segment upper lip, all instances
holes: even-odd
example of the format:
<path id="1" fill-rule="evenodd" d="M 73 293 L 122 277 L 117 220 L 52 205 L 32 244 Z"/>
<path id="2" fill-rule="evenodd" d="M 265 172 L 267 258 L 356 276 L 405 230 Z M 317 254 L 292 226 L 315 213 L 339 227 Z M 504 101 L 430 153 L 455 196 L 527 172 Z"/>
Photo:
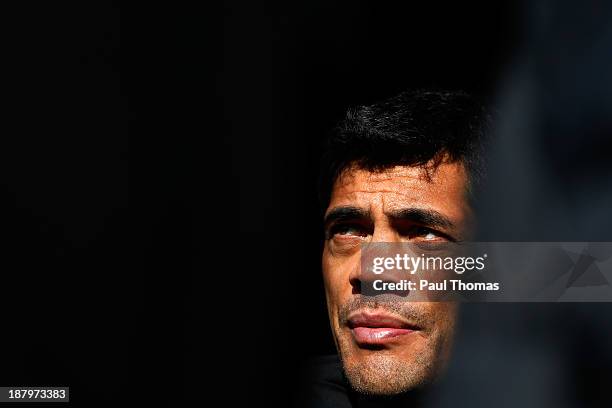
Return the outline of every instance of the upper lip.
<path id="1" fill-rule="evenodd" d="M 360 310 L 362 311 L 357 311 L 349 315 L 348 322 L 348 327 L 352 329 L 356 327 L 385 328 L 392 328 L 416 330 L 420 330 L 421 328 L 414 324 L 400 317 L 387 313 L 379 311 L 374 311 Z"/>

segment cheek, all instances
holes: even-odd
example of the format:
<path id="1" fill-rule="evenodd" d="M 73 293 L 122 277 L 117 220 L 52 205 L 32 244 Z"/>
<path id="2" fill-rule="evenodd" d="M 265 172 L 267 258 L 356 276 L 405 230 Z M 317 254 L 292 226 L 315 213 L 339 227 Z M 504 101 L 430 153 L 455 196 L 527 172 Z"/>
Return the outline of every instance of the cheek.
<path id="1" fill-rule="evenodd" d="M 359 267 L 359 256 L 352 256 L 348 257 L 344 256 L 339 257 L 332 254 L 327 249 L 323 251 L 322 264 L 322 271 L 325 288 L 328 299 L 335 303 L 340 303 L 342 297 L 349 295 L 352 291 L 350 281 L 351 275 L 354 270 Z"/>
<path id="2" fill-rule="evenodd" d="M 333 257 L 331 257 L 328 251 L 324 250 L 322 258 L 322 270 L 325 292 L 329 322 L 334 340 L 336 343 L 337 348 L 338 346 L 337 340 L 338 334 L 338 328 L 336 327 L 338 306 L 341 302 L 339 298 L 338 289 L 340 283 L 338 279 L 338 274 L 335 273 L 335 269 L 332 261 Z"/>
<path id="3" fill-rule="evenodd" d="M 324 252 L 322 260 L 322 270 L 323 278 L 327 301 L 329 306 L 338 303 L 338 290 L 341 283 L 340 275 L 337 270 L 337 268 L 333 259 L 327 252 Z"/>
<path id="4" fill-rule="evenodd" d="M 337 321 L 339 310 L 352 296 L 352 287 L 350 283 L 351 272 L 355 266 L 355 260 L 351 257 L 341 257 L 335 256 L 330 252 L 325 249 L 322 259 L 322 269 L 327 305 L 328 317 L 334 333 L 334 337 L 337 337 L 339 328 Z"/>
<path id="5" fill-rule="evenodd" d="M 436 325 L 438 330 L 448 335 L 452 335 L 457 317 L 457 305 L 452 303 L 444 303 L 442 302 L 433 304 L 432 312 L 433 316 L 436 316 Z"/>

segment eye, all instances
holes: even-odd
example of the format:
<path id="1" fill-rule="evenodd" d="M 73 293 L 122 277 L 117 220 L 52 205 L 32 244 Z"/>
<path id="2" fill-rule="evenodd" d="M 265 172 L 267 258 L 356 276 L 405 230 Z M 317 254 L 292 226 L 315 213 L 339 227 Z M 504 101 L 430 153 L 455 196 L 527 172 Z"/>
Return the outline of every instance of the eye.
<path id="1" fill-rule="evenodd" d="M 439 237 L 432 231 L 428 231 L 424 234 L 423 238 L 427 240 L 433 240 Z"/>
<path id="2" fill-rule="evenodd" d="M 447 241 L 452 240 L 445 234 L 427 227 L 415 226 L 411 230 L 407 235 L 412 239 L 420 240 L 425 241 Z"/>
<path id="3" fill-rule="evenodd" d="M 365 226 L 357 224 L 349 224 L 343 223 L 341 224 L 336 224 L 331 226 L 327 234 L 328 239 L 335 237 L 333 236 L 356 237 L 367 237 L 369 234 Z"/>

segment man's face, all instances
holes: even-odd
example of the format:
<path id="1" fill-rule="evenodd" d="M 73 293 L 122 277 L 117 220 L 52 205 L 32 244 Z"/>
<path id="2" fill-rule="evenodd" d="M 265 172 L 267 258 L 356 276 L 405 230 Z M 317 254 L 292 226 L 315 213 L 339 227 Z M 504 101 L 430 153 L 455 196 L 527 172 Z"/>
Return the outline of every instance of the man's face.
<path id="1" fill-rule="evenodd" d="M 336 345 L 347 377 L 355 391 L 373 395 L 394 395 L 416 388 L 435 379 L 448 357 L 452 341 L 457 305 L 447 302 L 410 302 L 380 297 L 363 296 L 360 292 L 360 245 L 364 242 L 410 242 L 429 241 L 440 242 L 466 239 L 472 214 L 467 199 L 467 176 L 463 164 L 443 162 L 437 168 L 426 171 L 419 167 L 398 166 L 381 172 L 371 172 L 354 167 L 347 169 L 335 183 L 325 217 L 326 238 L 322 260 L 322 267 L 330 322 Z"/>

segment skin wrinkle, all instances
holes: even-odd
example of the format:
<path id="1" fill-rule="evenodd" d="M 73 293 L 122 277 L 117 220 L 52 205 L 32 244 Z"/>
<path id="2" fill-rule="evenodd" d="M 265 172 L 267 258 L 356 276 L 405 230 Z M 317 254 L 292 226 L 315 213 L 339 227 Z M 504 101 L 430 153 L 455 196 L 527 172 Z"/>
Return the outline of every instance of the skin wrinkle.
<path id="1" fill-rule="evenodd" d="M 369 212 L 374 231 L 369 237 L 345 235 L 329 237 L 325 243 L 322 260 L 323 274 L 331 328 L 346 375 L 352 387 L 361 393 L 375 395 L 392 395 L 404 392 L 435 380 L 445 365 L 450 351 L 455 324 L 456 304 L 437 302 L 372 302 L 367 297 L 355 292 L 352 281 L 359 277 L 360 259 L 359 250 L 361 241 L 367 240 L 373 242 L 396 242 L 424 238 L 420 237 L 401 237 L 390 214 L 408 208 L 418 208 L 436 211 L 452 222 L 455 227 L 451 232 L 462 237 L 467 236 L 472 213 L 467 197 L 467 174 L 463 165 L 459 163 L 442 163 L 424 179 L 422 167 L 397 166 L 382 172 L 372 172 L 352 167 L 335 181 L 326 215 L 333 209 L 342 206 L 351 206 Z M 425 326 L 422 331 L 401 338 L 380 349 L 361 348 L 355 341 L 346 321 L 347 312 L 359 307 L 371 308 L 411 317 L 420 316 Z"/>
<path id="2" fill-rule="evenodd" d="M 410 206 L 436 211 L 440 213 L 446 213 L 434 204 L 435 200 L 433 196 L 431 200 L 421 200 L 420 194 L 431 196 L 431 186 L 436 184 L 435 194 L 442 196 L 453 196 L 464 205 L 458 210 L 466 215 L 466 222 L 472 222 L 472 212 L 468 205 L 467 194 L 467 175 L 462 165 L 458 163 L 442 163 L 431 175 L 430 181 L 424 178 L 422 168 L 416 167 L 396 166 L 383 173 L 374 173 L 358 169 L 352 166 L 339 178 L 332 193 L 332 199 L 325 215 L 332 209 L 333 195 L 341 193 L 344 198 L 344 202 L 356 202 L 360 201 L 370 203 L 364 208 L 371 213 L 375 206 L 381 206 L 384 212 L 389 212 L 400 209 L 392 204 L 400 202 L 403 208 Z M 461 223 L 453 222 L 457 227 L 455 231 L 468 230 Z M 461 216 L 457 211 L 453 211 L 448 218 L 452 220 Z M 381 221 L 380 217 L 373 213 L 374 221 Z M 449 168 L 454 169 L 453 173 L 444 170 Z M 362 198 L 367 194 L 372 198 Z M 359 183 L 354 183 L 355 179 L 359 179 Z M 404 170 L 410 168 L 409 173 Z M 459 239 L 465 239 L 461 235 Z"/>

